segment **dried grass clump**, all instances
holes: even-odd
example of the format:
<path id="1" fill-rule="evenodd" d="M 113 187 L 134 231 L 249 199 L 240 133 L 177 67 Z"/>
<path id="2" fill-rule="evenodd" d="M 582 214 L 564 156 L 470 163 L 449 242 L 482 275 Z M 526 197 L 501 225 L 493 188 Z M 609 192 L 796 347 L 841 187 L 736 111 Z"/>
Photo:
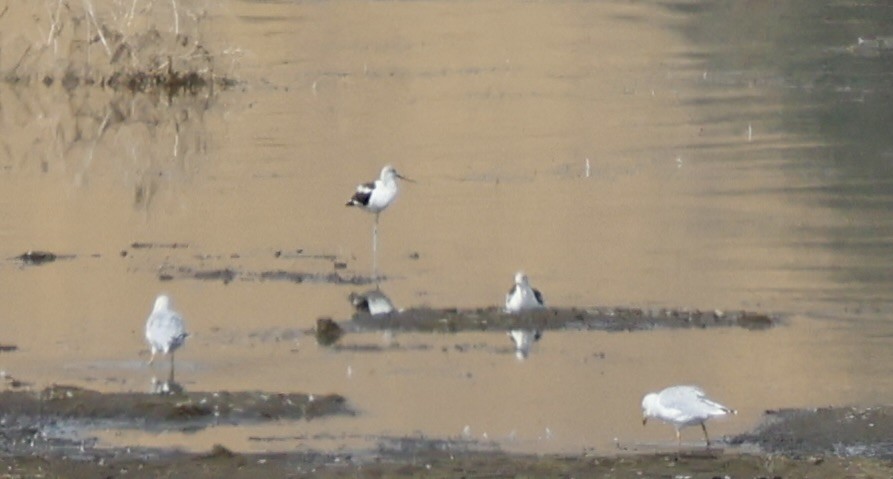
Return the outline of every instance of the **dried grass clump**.
<path id="1" fill-rule="evenodd" d="M 117 90 L 174 95 L 230 86 L 234 83 L 231 78 L 215 73 L 215 58 L 201 42 L 201 32 L 205 11 L 201 6 L 178 4 L 177 0 L 158 2 L 151 0 L 106 0 L 100 8 L 94 7 L 93 0 L 19 0 L 8 5 L 0 14 L 0 31 L 6 32 L 0 40 L 0 70 L 6 82 L 14 84 L 42 83 L 48 86 L 58 82 L 68 91 L 81 86 L 100 86 Z M 34 28 L 23 26 L 23 18 L 33 22 Z"/>

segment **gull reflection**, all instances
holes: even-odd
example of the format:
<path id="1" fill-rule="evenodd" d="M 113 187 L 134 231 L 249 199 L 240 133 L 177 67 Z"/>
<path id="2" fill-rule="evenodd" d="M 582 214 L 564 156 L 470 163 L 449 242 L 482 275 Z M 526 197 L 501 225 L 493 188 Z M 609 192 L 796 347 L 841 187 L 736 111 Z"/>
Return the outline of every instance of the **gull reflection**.
<path id="1" fill-rule="evenodd" d="M 522 360 L 527 358 L 534 343 L 540 340 L 542 336 L 541 331 L 537 329 L 533 330 L 515 329 L 507 332 L 515 347 L 515 355 L 517 359 Z"/>
<path id="2" fill-rule="evenodd" d="M 172 377 L 169 377 L 168 380 L 162 381 L 153 376 L 150 385 L 150 394 L 165 395 L 177 395 L 182 394 L 186 391 L 181 384 L 174 381 Z"/>

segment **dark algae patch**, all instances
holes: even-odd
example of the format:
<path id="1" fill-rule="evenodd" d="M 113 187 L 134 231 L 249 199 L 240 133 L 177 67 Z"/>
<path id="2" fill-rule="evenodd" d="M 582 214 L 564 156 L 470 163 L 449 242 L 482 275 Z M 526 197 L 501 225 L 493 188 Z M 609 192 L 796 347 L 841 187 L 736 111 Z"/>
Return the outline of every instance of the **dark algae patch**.
<path id="1" fill-rule="evenodd" d="M 317 342 L 321 345 L 326 346 L 330 346 L 336 343 L 343 334 L 342 328 L 330 318 L 319 318 L 317 321 L 316 334 Z"/>

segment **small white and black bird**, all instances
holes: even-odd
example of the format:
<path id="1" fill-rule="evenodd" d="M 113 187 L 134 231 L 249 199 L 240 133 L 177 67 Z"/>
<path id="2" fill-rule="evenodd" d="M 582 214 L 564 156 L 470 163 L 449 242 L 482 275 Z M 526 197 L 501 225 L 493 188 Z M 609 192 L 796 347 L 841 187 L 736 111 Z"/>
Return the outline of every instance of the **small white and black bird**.
<path id="1" fill-rule="evenodd" d="M 397 178 L 411 182 L 414 181 L 399 174 L 393 166 L 387 165 L 381 171 L 379 180 L 358 185 L 355 192 L 345 205 L 359 207 L 369 212 L 374 213 L 375 217 L 373 228 L 373 277 L 377 276 L 377 244 L 379 215 L 384 210 L 395 200 L 399 192 Z"/>
<path id="2" fill-rule="evenodd" d="M 170 381 L 173 382 L 174 370 L 174 352 L 183 345 L 188 335 L 183 318 L 176 312 L 171 309 L 171 301 L 169 297 L 163 294 L 156 298 L 153 309 L 146 322 L 146 338 L 151 350 L 150 365 L 154 362 L 155 355 L 159 352 L 170 356 Z"/>
<path id="3" fill-rule="evenodd" d="M 515 347 L 515 354 L 518 359 L 522 360 L 527 358 L 534 343 L 540 340 L 542 336 L 541 330 L 532 330 L 514 329 L 507 332 Z"/>
<path id="4" fill-rule="evenodd" d="M 399 191 L 397 178 L 412 181 L 397 173 L 396 169 L 390 165 L 386 165 L 381 171 L 379 180 L 358 185 L 354 194 L 345 206 L 356 206 L 364 209 L 377 215 L 391 204 L 397 196 Z"/>
<path id="5" fill-rule="evenodd" d="M 656 418 L 671 424 L 675 427 L 677 442 L 681 449 L 681 429 L 685 427 L 700 424 L 703 431 L 707 447 L 711 444 L 706 429 L 705 422 L 712 417 L 738 413 L 731 409 L 708 398 L 700 387 L 687 385 L 667 387 L 660 392 L 647 394 L 642 400 L 643 418 L 643 426 L 647 423 L 648 418 Z"/>
<path id="6" fill-rule="evenodd" d="M 378 289 L 374 289 L 363 293 L 350 293 L 348 299 L 358 313 L 367 313 L 374 316 L 389 314 L 397 310 L 388 296 Z"/>
<path id="7" fill-rule="evenodd" d="M 540 291 L 531 287 L 527 277 L 523 271 L 518 271 L 515 276 L 515 283 L 506 295 L 505 306 L 506 311 L 510 313 L 517 313 L 526 310 L 545 308 L 543 297 Z"/>

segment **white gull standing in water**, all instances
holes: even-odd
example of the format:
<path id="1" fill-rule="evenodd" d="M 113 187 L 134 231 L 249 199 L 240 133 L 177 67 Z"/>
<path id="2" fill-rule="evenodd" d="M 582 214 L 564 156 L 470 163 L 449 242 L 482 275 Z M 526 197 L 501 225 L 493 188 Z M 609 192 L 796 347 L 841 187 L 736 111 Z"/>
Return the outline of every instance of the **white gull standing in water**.
<path id="1" fill-rule="evenodd" d="M 174 369 L 174 351 L 182 346 L 188 334 L 185 329 L 184 321 L 179 314 L 171 309 L 171 301 L 169 297 L 163 294 L 156 298 L 153 309 L 146 322 L 146 338 L 151 350 L 151 357 L 148 364 L 152 364 L 158 352 L 170 355 L 170 374 L 169 381 L 173 383 Z"/>
<path id="2" fill-rule="evenodd" d="M 532 288 L 529 284 L 528 278 L 524 272 L 520 271 L 515 274 L 515 283 L 506 295 L 505 308 L 508 313 L 517 313 L 525 310 L 542 308 L 546 307 L 541 293 L 536 289 Z"/>
<path id="3" fill-rule="evenodd" d="M 727 414 L 737 414 L 737 412 L 708 398 L 701 387 L 686 385 L 668 387 L 657 393 L 649 393 L 642 400 L 643 416 L 643 425 L 647 423 L 649 416 L 674 425 L 679 448 L 681 445 L 681 437 L 680 430 L 684 427 L 700 424 L 703 431 L 707 447 L 711 444 L 704 423 L 713 416 L 723 416 Z"/>
<path id="4" fill-rule="evenodd" d="M 377 244 L 379 215 L 384 210 L 395 200 L 399 192 L 397 178 L 412 182 L 413 181 L 399 174 L 393 166 L 387 165 L 381 171 L 379 180 L 358 185 L 355 192 L 346 205 L 359 207 L 369 212 L 374 213 L 375 217 L 373 228 L 373 279 L 377 278 Z"/>

